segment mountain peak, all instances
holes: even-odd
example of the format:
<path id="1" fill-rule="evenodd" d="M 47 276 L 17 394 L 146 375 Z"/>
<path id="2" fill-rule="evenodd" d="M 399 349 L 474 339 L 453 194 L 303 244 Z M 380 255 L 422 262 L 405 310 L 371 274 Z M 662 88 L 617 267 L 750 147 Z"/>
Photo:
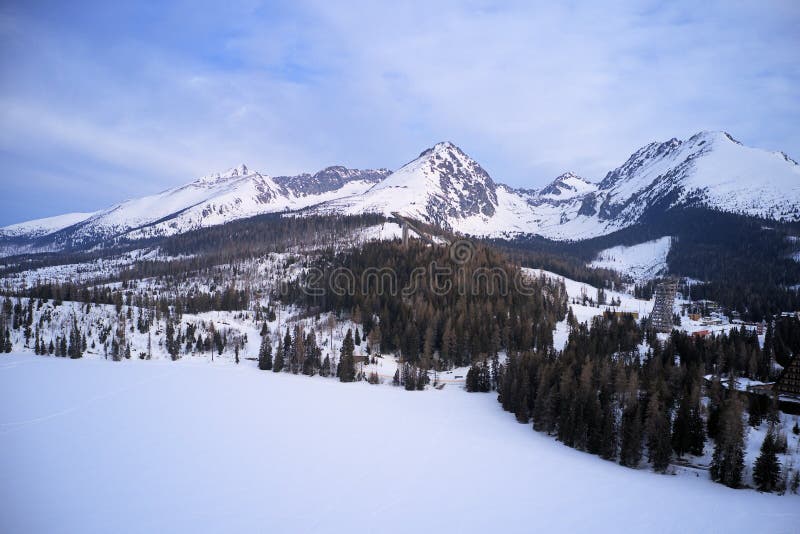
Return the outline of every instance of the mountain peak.
<path id="1" fill-rule="evenodd" d="M 401 167 L 369 190 L 360 204 L 360 210 L 367 206 L 367 210 L 389 213 L 396 211 L 449 229 L 456 221 L 471 217 L 490 217 L 494 215 L 498 204 L 496 185 L 490 176 L 479 164 L 451 142 L 440 142 L 422 152 L 417 158 Z"/>
<path id="2" fill-rule="evenodd" d="M 419 158 L 435 154 L 444 154 L 449 153 L 460 154 L 464 154 L 462 150 L 457 146 L 453 143 L 449 141 L 442 141 L 437 143 L 432 147 L 428 148 L 419 154 Z"/>
<path id="3" fill-rule="evenodd" d="M 249 174 L 249 170 L 247 166 L 243 163 L 236 167 L 232 168 L 225 172 L 221 177 L 236 177 L 245 176 Z"/>
<path id="4" fill-rule="evenodd" d="M 573 172 L 568 171 L 555 178 L 551 183 L 539 191 L 538 195 L 543 198 L 550 200 L 565 200 L 597 190 L 596 185 L 589 182 Z"/>
<path id="5" fill-rule="evenodd" d="M 194 183 L 205 184 L 219 184 L 231 180 L 254 174 L 258 174 L 253 172 L 243 163 L 236 167 L 231 168 L 224 172 L 217 172 L 200 178 Z"/>

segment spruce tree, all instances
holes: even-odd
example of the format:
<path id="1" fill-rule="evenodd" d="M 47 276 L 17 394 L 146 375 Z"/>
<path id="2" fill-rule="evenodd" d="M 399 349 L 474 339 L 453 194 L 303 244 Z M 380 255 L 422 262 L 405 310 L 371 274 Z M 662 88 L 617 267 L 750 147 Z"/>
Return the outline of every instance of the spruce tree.
<path id="1" fill-rule="evenodd" d="M 283 340 L 282 349 L 282 362 L 281 369 L 288 372 L 292 370 L 293 350 L 293 342 L 291 334 L 288 326 L 287 326 Z"/>
<path id="2" fill-rule="evenodd" d="M 340 363 L 338 371 L 339 377 L 341 382 L 351 382 L 355 380 L 354 349 L 354 343 L 352 330 L 348 329 L 340 351 Z"/>
<path id="3" fill-rule="evenodd" d="M 780 464 L 776 452 L 775 435 L 771 425 L 762 444 L 759 456 L 754 465 L 753 474 L 753 478 L 759 491 L 768 492 L 775 490 L 780 480 Z"/>
<path id="4" fill-rule="evenodd" d="M 718 433 L 710 470 L 712 480 L 730 487 L 736 488 L 741 485 L 744 462 L 744 428 L 742 418 L 742 409 L 739 401 L 735 397 L 735 393 L 731 393 L 730 398 L 725 401 L 721 408 Z"/>
<path id="5" fill-rule="evenodd" d="M 678 458 L 689 452 L 691 448 L 691 402 L 689 392 L 685 392 L 680 401 L 679 406 L 672 425 L 672 435 L 671 440 L 673 449 Z"/>
<path id="6" fill-rule="evenodd" d="M 659 395 L 656 393 L 650 400 L 648 404 L 646 428 L 648 452 L 648 457 L 655 471 L 664 473 L 669 465 L 672 448 L 670 441 L 670 433 L 669 422 Z"/>
<path id="7" fill-rule="evenodd" d="M 315 331 L 311 329 L 306 337 L 304 345 L 305 347 L 305 355 L 303 359 L 303 367 L 302 371 L 304 375 L 312 376 L 317 373 L 320 367 L 320 361 L 321 351 L 317 344 Z"/>
<path id="8" fill-rule="evenodd" d="M 278 336 L 278 344 L 277 349 L 275 352 L 275 356 L 272 368 L 272 372 L 280 372 L 283 370 L 285 362 L 284 355 L 284 349 L 282 337 Z"/>
<path id="9" fill-rule="evenodd" d="M 628 404 L 623 413 L 622 420 L 621 431 L 620 464 L 625 466 L 634 468 L 638 467 L 642 457 L 642 427 L 641 406 L 638 401 L 634 400 Z"/>
<path id="10" fill-rule="evenodd" d="M 260 347 L 258 361 L 258 368 L 261 370 L 271 370 L 273 366 L 272 355 L 272 348 L 268 328 L 262 337 L 262 341 Z"/>

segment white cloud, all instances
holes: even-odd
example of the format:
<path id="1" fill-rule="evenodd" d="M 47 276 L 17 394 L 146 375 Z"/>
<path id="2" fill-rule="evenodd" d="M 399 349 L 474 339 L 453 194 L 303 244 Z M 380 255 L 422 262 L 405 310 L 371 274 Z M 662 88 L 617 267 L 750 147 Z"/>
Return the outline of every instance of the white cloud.
<path id="1" fill-rule="evenodd" d="M 0 160 L 10 171 L 53 177 L 65 163 L 87 183 L 110 185 L 97 195 L 98 208 L 118 194 L 141 188 L 149 192 L 243 162 L 272 174 L 314 170 L 328 164 L 397 167 L 440 139 L 452 139 L 480 161 L 496 179 L 520 186 L 539 186 L 567 168 L 596 179 L 650 140 L 687 136 L 700 129 L 726 129 L 746 143 L 800 155 L 800 67 L 798 63 L 800 11 L 794 3 L 657 3 L 653 2 L 569 3 L 410 2 L 380 5 L 374 2 L 310 2 L 276 6 L 245 2 L 224 9 L 211 5 L 168 6 L 150 20 L 128 22 L 85 4 L 74 12 L 108 21 L 108 27 L 54 15 L 45 23 L 21 7 L 0 12 Z M 72 209 L 62 194 L 52 212 Z M 29 194 L 43 183 L 32 179 Z"/>

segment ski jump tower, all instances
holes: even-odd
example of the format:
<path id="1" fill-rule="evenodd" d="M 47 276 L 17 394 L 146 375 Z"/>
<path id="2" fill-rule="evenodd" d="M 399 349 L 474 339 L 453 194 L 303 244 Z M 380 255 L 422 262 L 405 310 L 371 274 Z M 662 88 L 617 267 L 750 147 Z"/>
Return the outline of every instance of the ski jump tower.
<path id="1" fill-rule="evenodd" d="M 402 227 L 402 242 L 404 250 L 408 248 L 409 231 L 413 232 L 417 235 L 424 241 L 429 244 L 436 245 L 437 243 L 433 236 L 427 232 L 423 231 L 416 227 L 410 219 L 397 212 L 391 212 L 391 214 Z M 451 241 L 441 236 L 436 236 L 442 244 L 449 245 Z"/>
<path id="2" fill-rule="evenodd" d="M 657 332 L 668 333 L 672 331 L 673 325 L 673 310 L 675 297 L 677 289 L 677 282 L 673 279 L 667 279 L 658 285 L 655 292 L 655 301 L 651 317 L 652 325 Z"/>

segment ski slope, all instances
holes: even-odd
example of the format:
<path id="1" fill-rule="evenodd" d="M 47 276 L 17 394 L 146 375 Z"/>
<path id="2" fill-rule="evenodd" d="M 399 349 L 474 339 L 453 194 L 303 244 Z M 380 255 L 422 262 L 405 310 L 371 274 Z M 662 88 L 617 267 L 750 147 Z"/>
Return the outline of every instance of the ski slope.
<path id="1" fill-rule="evenodd" d="M 793 532 L 800 521 L 800 498 L 727 489 L 699 475 L 659 476 L 645 470 L 632 470 L 565 447 L 503 413 L 493 394 L 469 394 L 448 385 L 443 391 L 408 392 L 395 388 L 257 371 L 254 362 L 142 361 L 109 362 L 95 359 L 74 360 L 26 355 L 0 355 L 0 504 L 0 532 L 364 532 L 532 532 L 537 531 L 658 532 Z"/>
<path id="2" fill-rule="evenodd" d="M 669 253 L 672 241 L 671 236 L 665 236 L 658 239 L 631 246 L 616 246 L 600 251 L 594 261 L 590 263 L 588 267 L 609 269 L 631 277 L 637 282 L 647 281 L 657 277 L 667 271 L 667 257 Z"/>

